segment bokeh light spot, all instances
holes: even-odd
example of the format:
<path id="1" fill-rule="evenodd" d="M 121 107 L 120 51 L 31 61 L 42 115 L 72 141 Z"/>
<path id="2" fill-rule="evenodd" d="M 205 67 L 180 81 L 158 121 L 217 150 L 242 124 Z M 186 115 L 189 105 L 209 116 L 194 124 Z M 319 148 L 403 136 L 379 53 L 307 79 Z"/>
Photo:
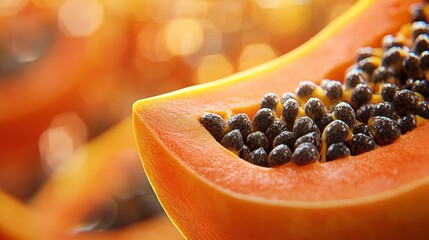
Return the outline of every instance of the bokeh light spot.
<path id="1" fill-rule="evenodd" d="M 154 62 L 166 61 L 171 59 L 172 55 L 167 49 L 165 45 L 165 32 L 161 25 L 156 23 L 148 23 L 142 28 L 138 34 L 136 43 L 138 52 L 142 55 L 147 59 Z"/>
<path id="2" fill-rule="evenodd" d="M 196 73 L 196 83 L 202 83 L 207 82 L 225 77 L 229 75 L 233 74 L 234 70 L 232 64 L 224 54 L 216 54 L 214 55 L 208 55 L 203 57 L 200 62 L 197 68 Z"/>
<path id="3" fill-rule="evenodd" d="M 244 70 L 258 65 L 268 61 L 275 58 L 276 54 L 272 47 L 268 44 L 263 43 L 259 43 L 257 44 L 250 44 L 246 46 L 245 47 L 242 52 L 239 59 L 239 70 Z"/>
<path id="4" fill-rule="evenodd" d="M 39 147 L 43 165 L 48 173 L 57 171 L 74 170 L 80 165 L 84 159 L 83 154 L 78 158 L 74 158 L 74 156 L 79 156 L 76 151 L 87 141 L 87 128 L 85 123 L 79 116 L 74 113 L 64 113 L 56 116 L 52 121 L 49 128 L 41 134 L 39 141 Z"/>
<path id="5" fill-rule="evenodd" d="M 66 0 L 60 8 L 59 11 L 59 16 L 60 26 L 64 27 L 65 32 L 71 35 L 76 36 L 86 36 L 91 34 L 97 30 L 103 21 L 104 14 L 102 5 L 96 0 Z"/>
<path id="6" fill-rule="evenodd" d="M 0 16 L 8 16 L 13 15 L 17 13 L 21 10 L 27 5 L 28 1 L 26 0 L 0 0 Z"/>
<path id="7" fill-rule="evenodd" d="M 262 8 L 276 8 L 282 5 L 285 0 L 255 0 L 256 4 Z"/>
<path id="8" fill-rule="evenodd" d="M 165 27 L 165 40 L 167 49 L 174 55 L 184 56 L 193 54 L 199 50 L 203 43 L 204 39 L 204 35 L 203 30 L 201 26 L 197 20 L 189 18 L 179 18 L 170 21 Z"/>

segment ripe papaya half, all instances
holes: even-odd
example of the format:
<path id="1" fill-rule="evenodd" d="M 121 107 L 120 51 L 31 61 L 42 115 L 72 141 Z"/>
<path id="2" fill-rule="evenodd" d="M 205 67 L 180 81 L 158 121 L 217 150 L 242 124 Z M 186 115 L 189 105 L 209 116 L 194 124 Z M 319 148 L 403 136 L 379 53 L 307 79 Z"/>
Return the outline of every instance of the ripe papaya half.
<path id="1" fill-rule="evenodd" d="M 226 119 L 238 113 L 245 113 L 252 119 L 261 105 L 261 99 L 270 92 L 280 95 L 286 92 L 294 92 L 303 80 L 321 84 L 323 79 L 344 79 L 345 72 L 355 61 L 357 49 L 367 46 L 380 47 L 385 35 L 402 33 L 402 37 L 410 35 L 409 27 L 412 21 L 409 10 L 414 1 L 408 0 L 364 0 L 359 2 L 305 44 L 289 53 L 263 65 L 221 80 L 138 101 L 133 105 L 133 126 L 136 140 L 145 171 L 162 205 L 173 222 L 186 238 L 191 239 L 429 239 L 429 199 L 429 153 L 425 147 L 429 142 L 429 126 L 424 119 L 415 129 L 397 137 L 391 144 L 383 145 L 381 140 L 375 149 L 361 154 L 346 156 L 337 160 L 300 165 L 292 162 L 275 167 L 259 166 L 246 161 L 220 144 L 199 121 L 205 113 L 214 113 Z"/>

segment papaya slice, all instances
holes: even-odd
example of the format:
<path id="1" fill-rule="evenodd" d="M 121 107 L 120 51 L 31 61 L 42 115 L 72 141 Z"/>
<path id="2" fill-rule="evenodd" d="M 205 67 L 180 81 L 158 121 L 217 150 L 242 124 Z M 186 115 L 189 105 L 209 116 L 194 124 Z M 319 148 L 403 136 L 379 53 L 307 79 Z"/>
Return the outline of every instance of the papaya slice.
<path id="1" fill-rule="evenodd" d="M 412 131 L 402 135 L 392 143 L 362 154 L 328 162 L 318 162 L 302 166 L 287 164 L 272 168 L 261 167 L 245 161 L 221 145 L 202 125 L 199 120 L 204 113 L 215 113 L 225 118 L 243 112 L 253 117 L 259 108 L 261 99 L 268 91 L 280 95 L 286 92 L 293 92 L 302 80 L 319 83 L 324 79 L 343 79 L 345 71 L 354 61 L 357 48 L 368 46 L 380 46 L 383 36 L 401 31 L 407 34 L 406 27 L 410 20 L 409 8 L 415 1 L 364 0 L 359 2 L 309 41 L 293 51 L 266 64 L 221 80 L 138 101 L 133 105 L 133 123 L 135 136 L 144 169 L 162 205 L 173 222 L 186 238 L 195 239 L 427 239 L 429 235 L 429 206 L 421 204 L 429 200 L 429 155 L 424 146 L 429 143 L 429 125 L 424 123 Z"/>

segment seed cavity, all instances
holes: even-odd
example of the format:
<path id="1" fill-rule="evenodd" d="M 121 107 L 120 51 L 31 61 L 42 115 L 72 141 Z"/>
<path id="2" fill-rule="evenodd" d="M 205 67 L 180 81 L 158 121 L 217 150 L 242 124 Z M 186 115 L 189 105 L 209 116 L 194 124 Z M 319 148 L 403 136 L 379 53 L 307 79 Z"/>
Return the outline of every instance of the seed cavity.
<path id="1" fill-rule="evenodd" d="M 394 143 L 399 138 L 426 123 L 429 118 L 429 27 L 427 22 L 429 11 L 428 3 L 422 2 L 410 6 L 410 23 L 402 28 L 404 32 L 400 32 L 396 35 L 391 34 L 384 36 L 378 47 L 362 47 L 357 50 L 355 61 L 346 71 L 343 79 L 322 79 L 320 86 L 311 81 L 301 81 L 294 92 L 286 92 L 281 95 L 270 92 L 261 97 L 257 111 L 253 116 L 243 113 L 233 114 L 223 117 L 215 113 L 205 113 L 198 119 L 211 135 L 226 149 L 248 162 L 263 167 L 277 167 L 290 164 L 303 165 L 327 162 L 367 153 L 375 149 Z"/>

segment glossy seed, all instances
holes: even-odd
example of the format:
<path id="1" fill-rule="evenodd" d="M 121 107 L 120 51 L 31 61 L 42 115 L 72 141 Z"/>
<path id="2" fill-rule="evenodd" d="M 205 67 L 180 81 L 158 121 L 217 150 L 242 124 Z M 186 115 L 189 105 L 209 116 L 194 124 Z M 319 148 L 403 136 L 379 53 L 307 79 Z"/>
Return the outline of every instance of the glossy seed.
<path id="1" fill-rule="evenodd" d="M 395 120 L 397 117 L 397 113 L 392 103 L 390 102 L 380 102 L 382 103 L 375 104 L 373 105 L 372 112 L 371 116 L 382 116 Z"/>
<path id="2" fill-rule="evenodd" d="M 349 143 L 349 147 L 352 155 L 358 155 L 368 151 L 373 150 L 376 146 L 376 144 L 373 138 L 365 134 L 361 133 L 356 133 L 358 134 L 353 134 L 353 135 Z"/>
<path id="3" fill-rule="evenodd" d="M 335 120 L 329 124 L 325 129 L 321 138 L 325 141 L 327 146 L 329 146 L 334 143 L 343 142 L 347 141 L 350 135 L 350 129 L 348 125 L 344 122 L 340 120 Z"/>
<path id="4" fill-rule="evenodd" d="M 394 97 L 393 102 L 395 108 L 400 114 L 404 114 L 413 113 L 415 110 L 418 100 L 417 96 L 411 91 L 409 90 L 401 90 L 396 92 Z"/>
<path id="5" fill-rule="evenodd" d="M 378 145 L 387 145 L 392 143 L 397 139 L 400 137 L 401 133 L 400 129 L 395 121 L 389 118 L 377 116 L 373 117 L 369 120 L 368 125 L 370 127 L 372 135 L 373 135 Z"/>
<path id="6" fill-rule="evenodd" d="M 416 113 L 420 116 L 426 119 L 429 119 L 429 106 L 427 101 L 419 101 L 416 108 Z"/>
<path id="7" fill-rule="evenodd" d="M 293 129 L 293 133 L 296 139 L 308 133 L 314 132 L 315 131 L 320 133 L 319 129 L 317 127 L 314 123 L 312 119 L 306 116 L 298 118 L 297 119 L 294 124 Z"/>
<path id="8" fill-rule="evenodd" d="M 385 83 L 389 82 L 391 83 L 395 82 L 397 77 L 396 77 L 394 72 L 392 69 L 381 66 L 374 70 L 374 71 L 371 78 L 373 83 Z"/>
<path id="9" fill-rule="evenodd" d="M 413 83 L 414 85 L 415 80 L 411 78 L 408 79 L 407 78 L 403 84 L 402 89 L 411 90 L 412 88 Z"/>
<path id="10" fill-rule="evenodd" d="M 287 92 L 283 94 L 281 98 L 281 104 L 283 104 L 289 99 L 296 99 L 296 95 L 295 94 L 290 92 Z"/>
<path id="11" fill-rule="evenodd" d="M 279 103 L 279 97 L 274 93 L 268 93 L 262 98 L 260 108 L 267 108 L 275 111 L 278 103 Z"/>
<path id="12" fill-rule="evenodd" d="M 390 68 L 397 72 L 399 72 L 402 68 L 402 66 L 405 55 L 401 47 L 393 47 L 384 52 L 382 59 L 382 66 Z"/>
<path id="13" fill-rule="evenodd" d="M 326 161 L 330 161 L 348 156 L 352 155 L 349 149 L 343 142 L 338 142 L 340 143 L 335 143 L 331 145 L 327 148 L 326 155 Z"/>
<path id="14" fill-rule="evenodd" d="M 276 118 L 272 125 L 269 126 L 266 131 L 266 135 L 269 141 L 270 142 L 272 143 L 275 137 L 279 135 L 282 132 L 287 130 L 287 127 L 285 123 L 283 122 L 278 118 Z"/>
<path id="15" fill-rule="evenodd" d="M 353 129 L 353 134 L 356 134 L 361 133 L 370 137 L 372 137 L 372 135 L 370 131 L 370 129 L 368 125 L 364 124 L 360 123 L 362 124 L 356 124 Z"/>
<path id="16" fill-rule="evenodd" d="M 426 22 L 422 21 L 417 21 L 419 22 L 413 22 L 411 26 L 412 37 L 412 41 L 416 41 L 415 40 L 419 35 L 424 34 L 428 34 L 429 32 L 428 26 Z"/>
<path id="17" fill-rule="evenodd" d="M 257 131 L 260 131 L 265 132 L 268 127 L 274 122 L 275 116 L 274 112 L 271 109 L 267 108 L 260 108 L 256 113 L 253 119 L 253 129 Z"/>
<path id="18" fill-rule="evenodd" d="M 244 139 L 246 139 L 248 134 L 251 132 L 252 123 L 251 123 L 250 119 L 246 113 L 240 113 L 233 116 L 229 119 L 228 118 L 227 125 L 232 129 L 239 129 Z"/>
<path id="19" fill-rule="evenodd" d="M 282 165 L 286 163 L 290 162 L 292 156 L 292 152 L 288 146 L 284 144 L 281 144 L 277 146 L 269 153 L 268 158 L 268 167 L 273 167 Z"/>
<path id="20" fill-rule="evenodd" d="M 372 89 L 366 84 L 359 83 L 355 88 L 354 88 L 351 95 L 351 99 L 352 103 L 356 105 L 356 106 L 360 106 L 367 103 L 371 100 L 373 93 Z"/>
<path id="21" fill-rule="evenodd" d="M 325 115 L 315 121 L 316 126 L 317 126 L 321 133 L 322 132 L 323 132 L 326 126 L 334 120 L 332 116 L 330 115 L 332 114 L 325 114 Z"/>
<path id="22" fill-rule="evenodd" d="M 367 83 L 367 81 L 365 77 L 364 78 L 365 74 L 362 70 L 358 69 L 352 69 L 346 73 L 345 80 L 345 84 L 347 88 L 353 88 L 360 83 Z"/>
<path id="23" fill-rule="evenodd" d="M 268 165 L 268 155 L 264 149 L 262 147 L 250 152 L 248 157 L 248 161 L 253 164 L 260 166 L 267 167 Z"/>
<path id="24" fill-rule="evenodd" d="M 259 131 L 256 131 L 251 133 L 247 136 L 246 143 L 246 144 L 250 150 L 251 151 L 262 147 L 263 148 L 267 151 L 270 149 L 270 144 L 268 139 L 264 133 Z"/>
<path id="25" fill-rule="evenodd" d="M 419 55 L 425 51 L 429 50 L 429 36 L 425 34 L 420 34 L 413 43 L 412 50 L 414 52 L 418 55 Z"/>
<path id="26" fill-rule="evenodd" d="M 406 74 L 408 78 L 420 78 L 422 75 L 420 68 L 419 61 L 420 63 L 420 59 L 418 55 L 414 53 L 408 53 L 403 62 L 403 69 Z"/>
<path id="27" fill-rule="evenodd" d="M 356 119 L 356 115 L 354 110 L 351 105 L 346 102 L 340 102 L 342 103 L 338 103 L 334 108 L 333 113 L 334 119 L 342 120 L 344 122 L 350 127 L 355 123 Z"/>
<path id="28" fill-rule="evenodd" d="M 295 136 L 294 135 L 291 131 L 284 131 L 274 138 L 273 143 L 273 147 L 275 147 L 279 145 L 283 144 L 287 145 L 292 151 L 294 148 L 294 144 L 296 140 Z"/>
<path id="29" fill-rule="evenodd" d="M 299 85 L 296 90 L 296 95 L 301 98 L 305 99 L 311 97 L 312 94 L 316 87 L 315 83 L 308 81 L 301 81 Z"/>
<path id="30" fill-rule="evenodd" d="M 404 45 L 400 40 L 399 42 L 398 38 L 390 34 L 384 36 L 382 40 L 382 46 L 385 51 L 386 51 L 394 47 L 398 47 L 402 48 Z"/>
<path id="31" fill-rule="evenodd" d="M 336 100 L 341 99 L 341 98 L 343 94 L 343 90 L 341 82 L 337 81 L 329 81 L 326 85 L 325 89 L 326 91 L 326 97 L 331 100 L 333 101 Z"/>
<path id="32" fill-rule="evenodd" d="M 310 98 L 306 103 L 304 106 L 304 110 L 307 116 L 314 120 L 316 120 L 322 117 L 326 112 L 325 107 L 322 101 L 318 98 Z"/>
<path id="33" fill-rule="evenodd" d="M 238 154 L 241 150 L 243 146 L 243 138 L 239 130 L 237 129 L 235 129 L 225 134 L 221 141 L 221 145 L 225 147 L 227 149 Z"/>
<path id="34" fill-rule="evenodd" d="M 239 157 L 247 161 L 248 161 L 250 153 L 250 149 L 246 146 L 248 145 L 243 145 L 243 146 L 239 154 Z"/>
<path id="35" fill-rule="evenodd" d="M 372 116 L 372 112 L 373 110 L 374 104 L 367 104 L 360 106 L 356 111 L 356 119 L 361 122 L 365 124 L 367 123 L 369 118 Z"/>
<path id="36" fill-rule="evenodd" d="M 358 62 L 366 58 L 374 56 L 374 49 L 371 47 L 360 47 L 362 48 L 358 48 L 357 53 L 356 62 Z"/>
<path id="37" fill-rule="evenodd" d="M 397 123 L 399 128 L 401 132 L 401 134 L 405 134 L 410 131 L 411 131 L 416 128 L 416 119 L 415 115 L 409 114 L 408 114 L 399 119 L 398 119 Z"/>
<path id="38" fill-rule="evenodd" d="M 294 99 L 289 99 L 285 101 L 282 108 L 282 112 L 281 116 L 284 122 L 285 121 L 287 123 L 293 124 L 298 115 L 300 106 L 298 101 Z"/>
<path id="39" fill-rule="evenodd" d="M 326 90 L 328 84 L 332 81 L 333 81 L 335 80 L 327 79 L 323 79 L 320 84 L 320 87 L 325 90 Z"/>
<path id="40" fill-rule="evenodd" d="M 316 162 L 319 159 L 320 155 L 319 151 L 318 151 L 316 146 L 315 146 L 311 143 L 304 143 L 300 145 L 294 151 L 291 158 L 291 161 L 298 165 L 305 165 Z"/>
<path id="41" fill-rule="evenodd" d="M 417 80 L 413 81 L 411 88 L 411 91 L 419 93 L 425 97 L 429 97 L 429 82 L 425 79 L 420 79 L 422 80 Z"/>
<path id="42" fill-rule="evenodd" d="M 370 75 L 379 67 L 379 63 L 377 61 L 376 63 L 376 58 L 372 57 L 368 57 L 370 58 L 366 58 L 358 62 L 358 68 L 360 69 L 369 75 Z"/>
<path id="43" fill-rule="evenodd" d="M 419 64 L 421 70 L 424 71 L 428 71 L 429 69 L 429 51 L 424 51 L 422 54 L 421 52 Z"/>
<path id="44" fill-rule="evenodd" d="M 223 137 L 226 125 L 225 121 L 224 120 L 220 115 L 212 113 L 204 113 L 200 119 L 200 122 L 213 137 L 219 142 L 220 142 Z"/>
<path id="45" fill-rule="evenodd" d="M 411 13 L 412 22 L 416 22 L 420 21 L 427 22 L 426 13 L 425 15 L 424 8 L 425 4 L 423 3 L 414 3 L 416 4 L 412 4 L 410 8 L 410 15 Z"/>
<path id="46" fill-rule="evenodd" d="M 311 143 L 316 146 L 316 147 L 320 152 L 322 145 L 322 140 L 319 133 L 315 132 L 311 132 L 302 136 L 297 139 L 294 145 L 294 149 L 298 148 L 299 146 L 300 145 L 307 142 Z"/>
<path id="47" fill-rule="evenodd" d="M 400 88 L 396 85 L 391 83 L 384 83 L 381 87 L 381 95 L 384 101 L 389 101 L 389 102 L 393 101 L 395 94 L 399 89 Z"/>

